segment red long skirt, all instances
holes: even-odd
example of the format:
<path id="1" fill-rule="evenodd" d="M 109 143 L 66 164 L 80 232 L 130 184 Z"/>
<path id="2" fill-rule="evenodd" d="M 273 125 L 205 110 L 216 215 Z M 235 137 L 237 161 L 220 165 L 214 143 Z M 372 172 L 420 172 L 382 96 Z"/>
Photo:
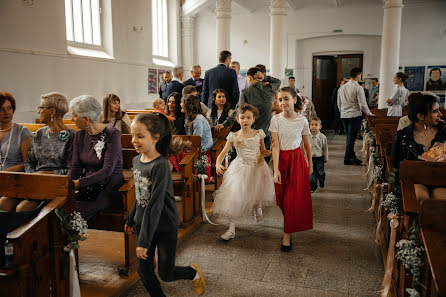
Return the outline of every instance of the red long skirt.
<path id="1" fill-rule="evenodd" d="M 301 149 L 298 148 L 294 150 L 280 151 L 279 164 L 279 169 L 281 176 L 281 184 L 275 184 L 276 199 L 277 205 L 281 208 L 284 218 L 284 233 L 291 233 L 313 229 L 313 220 L 312 205 L 308 166 Z"/>

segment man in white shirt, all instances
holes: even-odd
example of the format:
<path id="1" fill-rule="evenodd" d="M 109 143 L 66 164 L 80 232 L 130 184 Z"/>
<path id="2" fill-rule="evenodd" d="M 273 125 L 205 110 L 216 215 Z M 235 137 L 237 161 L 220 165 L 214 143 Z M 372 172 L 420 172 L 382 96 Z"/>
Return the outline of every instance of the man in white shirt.
<path id="1" fill-rule="evenodd" d="M 246 76 L 244 76 L 240 75 L 240 66 L 239 62 L 235 61 L 233 61 L 230 65 L 229 69 L 230 68 L 236 71 L 240 95 L 242 91 L 242 90 L 248 87 L 248 80 Z"/>
<path id="2" fill-rule="evenodd" d="M 361 126 L 362 117 L 362 113 L 366 113 L 368 115 L 373 115 L 368 108 L 363 88 L 359 85 L 358 81 L 361 79 L 362 71 L 360 68 L 353 68 L 350 72 L 350 80 L 338 89 L 337 105 L 340 111 L 340 116 L 347 136 L 346 141 L 346 147 L 344 159 L 344 165 L 359 165 L 363 162 L 355 157 L 354 147 L 356 138 Z"/>

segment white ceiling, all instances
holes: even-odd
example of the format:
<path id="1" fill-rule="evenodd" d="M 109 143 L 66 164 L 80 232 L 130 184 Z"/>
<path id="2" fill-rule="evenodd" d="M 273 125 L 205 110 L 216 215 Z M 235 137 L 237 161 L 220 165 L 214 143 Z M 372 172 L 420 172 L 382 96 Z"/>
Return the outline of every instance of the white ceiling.
<path id="1" fill-rule="evenodd" d="M 287 8 L 295 10 L 310 9 L 335 9 L 347 7 L 370 6 L 382 6 L 385 1 L 383 0 L 287 0 Z M 232 13 L 248 13 L 269 11 L 270 0 L 232 0 Z M 200 2 L 200 8 L 193 12 L 215 13 L 215 0 L 187 0 L 184 2 Z M 411 4 L 431 2 L 446 2 L 446 0 L 403 0 L 403 4 Z"/>

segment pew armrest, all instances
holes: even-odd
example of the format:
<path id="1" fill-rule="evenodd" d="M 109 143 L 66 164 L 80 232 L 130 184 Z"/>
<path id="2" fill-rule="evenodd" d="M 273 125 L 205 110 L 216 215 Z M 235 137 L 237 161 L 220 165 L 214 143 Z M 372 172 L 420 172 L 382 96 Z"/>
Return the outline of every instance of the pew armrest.
<path id="1" fill-rule="evenodd" d="M 124 184 L 120 187 L 119 191 L 122 192 L 127 192 L 131 190 L 134 186 L 134 180 L 133 178 L 129 180 L 126 180 Z"/>
<path id="2" fill-rule="evenodd" d="M 199 149 L 200 148 L 192 148 L 186 155 L 182 160 L 180 163 L 180 166 L 183 167 L 187 166 L 190 162 L 193 162 L 196 155 L 198 155 Z"/>
<path id="3" fill-rule="evenodd" d="M 226 143 L 226 140 L 222 139 L 219 140 L 214 144 L 212 148 L 212 152 L 215 153 L 220 152 L 222 150 Z"/>
<path id="4" fill-rule="evenodd" d="M 54 210 L 58 208 L 60 208 L 67 202 L 67 198 L 57 197 L 59 198 L 55 198 L 48 203 L 39 213 L 39 214 L 29 221 L 17 228 L 15 230 L 8 234 L 7 239 L 17 239 L 22 236 L 26 233 L 31 231 L 39 222 L 40 221 L 46 217 Z"/>

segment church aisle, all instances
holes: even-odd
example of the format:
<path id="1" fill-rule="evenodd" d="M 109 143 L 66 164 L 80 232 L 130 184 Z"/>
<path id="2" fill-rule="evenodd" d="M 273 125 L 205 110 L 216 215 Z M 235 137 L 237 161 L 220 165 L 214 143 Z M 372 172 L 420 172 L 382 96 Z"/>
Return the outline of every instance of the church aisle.
<path id="1" fill-rule="evenodd" d="M 292 234 L 293 248 L 291 253 L 286 254 L 279 251 L 282 233 L 282 217 L 279 207 L 264 209 L 264 218 L 260 223 L 256 223 L 253 218 L 242 221 L 237 226 L 235 239 L 226 244 L 218 238 L 227 229 L 226 225 L 217 226 L 203 225 L 179 245 L 176 264 L 185 265 L 198 262 L 206 276 L 207 290 L 203 296 L 221 297 L 306 296 L 322 296 L 326 297 L 349 296 L 355 297 L 376 296 L 384 273 L 378 247 L 373 241 L 374 225 L 373 214 L 365 211 L 370 205 L 369 193 L 363 190 L 365 186 L 365 166 L 343 166 L 343 159 L 345 136 L 327 136 L 329 143 L 329 162 L 326 166 L 327 179 L 325 189 L 313 194 L 314 230 Z M 189 281 L 180 281 L 162 284 L 167 296 L 189 297 L 195 295 Z M 121 297 L 148 296 L 140 280 L 139 281 Z M 359 153 L 360 141 L 355 148 Z"/>

